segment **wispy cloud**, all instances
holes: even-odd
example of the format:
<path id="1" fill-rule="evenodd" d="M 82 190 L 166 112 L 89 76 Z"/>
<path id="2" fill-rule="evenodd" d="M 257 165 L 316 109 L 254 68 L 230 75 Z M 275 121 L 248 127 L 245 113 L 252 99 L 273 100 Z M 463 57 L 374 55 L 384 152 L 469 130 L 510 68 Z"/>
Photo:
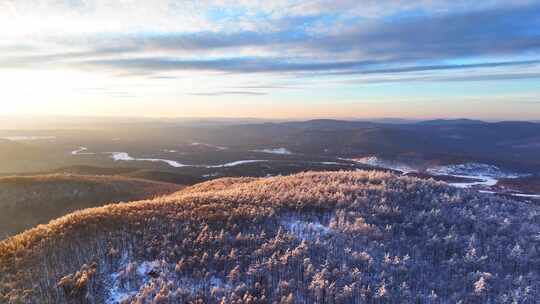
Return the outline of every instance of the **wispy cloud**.
<path id="1" fill-rule="evenodd" d="M 117 73 L 156 73 L 182 71 L 202 71 L 236 73 L 311 73 L 334 75 L 345 74 L 397 74 L 410 72 L 502 67 L 512 68 L 519 65 L 537 65 L 539 60 L 521 60 L 522 57 L 540 56 L 540 4 L 521 6 L 501 7 L 485 10 L 430 15 L 422 14 L 401 17 L 397 14 L 373 20 L 347 19 L 347 24 L 335 15 L 329 15 L 319 11 L 307 18 L 294 18 L 282 16 L 272 21 L 281 26 L 276 29 L 264 29 L 232 31 L 168 32 L 138 32 L 79 35 L 51 38 L 50 43 L 56 46 L 56 50 L 71 49 L 65 52 L 47 53 L 43 50 L 34 54 L 4 56 L 0 63 L 0 68 L 65 66 L 75 68 L 99 68 Z M 319 23 L 325 20 L 331 26 L 344 26 L 343 31 L 310 32 L 306 25 Z M 462 60 L 470 62 L 465 64 L 445 62 Z M 505 61 L 493 61 L 502 57 L 509 59 Z M 197 51 L 197 59 L 192 55 Z"/>
<path id="2" fill-rule="evenodd" d="M 472 69 L 485 71 L 484 75 L 473 75 L 465 76 L 458 74 L 450 77 L 441 74 L 439 80 L 488 80 L 537 78 L 536 74 L 540 74 L 540 60 L 530 60 L 495 62 L 490 62 L 467 64 L 424 65 L 390 68 L 377 68 L 385 65 L 385 62 L 352 61 L 338 62 L 290 62 L 285 58 L 276 58 L 272 59 L 262 58 L 230 58 L 215 60 L 173 60 L 166 58 L 138 58 L 136 59 L 103 60 L 84 62 L 90 66 L 121 71 L 146 72 L 155 73 L 177 71 L 204 71 L 228 73 L 301 73 L 305 76 L 330 75 L 369 75 L 384 74 L 388 75 L 413 74 L 417 72 L 464 70 Z M 516 73 L 494 74 L 484 70 L 506 68 L 509 67 L 529 67 L 539 72 L 533 73 Z M 415 81 L 430 80 L 430 77 L 417 77 Z"/>
<path id="3" fill-rule="evenodd" d="M 267 95 L 267 93 L 266 92 L 246 91 L 209 91 L 211 92 L 206 92 L 190 93 L 190 95 L 199 96 L 217 96 L 234 95 L 255 96 Z"/>

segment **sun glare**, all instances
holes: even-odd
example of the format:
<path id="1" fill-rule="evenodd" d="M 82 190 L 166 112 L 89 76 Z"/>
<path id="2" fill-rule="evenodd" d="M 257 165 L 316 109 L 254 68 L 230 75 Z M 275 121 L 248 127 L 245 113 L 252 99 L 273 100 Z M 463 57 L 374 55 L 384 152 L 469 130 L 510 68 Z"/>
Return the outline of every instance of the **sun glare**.
<path id="1" fill-rule="evenodd" d="M 99 87 L 105 82 L 103 77 L 94 74 L 77 71 L 63 70 L 15 70 L 0 70 L 0 81 L 3 85 L 0 91 L 0 99 L 2 102 L 2 112 L 7 113 L 19 114 L 28 113 L 42 113 L 46 114 L 61 113 L 64 107 L 71 103 L 75 100 L 80 99 L 88 88 Z"/>

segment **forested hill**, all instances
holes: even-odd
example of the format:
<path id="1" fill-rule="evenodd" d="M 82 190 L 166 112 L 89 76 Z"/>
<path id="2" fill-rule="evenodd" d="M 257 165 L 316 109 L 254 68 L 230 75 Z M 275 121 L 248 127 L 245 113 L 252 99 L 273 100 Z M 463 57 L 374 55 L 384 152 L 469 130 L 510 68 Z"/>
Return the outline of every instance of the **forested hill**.
<path id="1" fill-rule="evenodd" d="M 540 298 L 540 253 L 540 211 L 538 206 L 452 188 L 442 183 L 397 176 L 387 173 L 361 171 L 332 173 L 304 173 L 285 177 L 221 179 L 197 185 L 160 199 L 113 205 L 77 212 L 9 239 L 0 244 L 0 303 L 328 303 L 533 303 Z"/>
<path id="2" fill-rule="evenodd" d="M 180 185 L 118 176 L 104 176 L 69 174 L 44 174 L 42 175 L 20 176 L 10 176 L 0 177 L 0 240 L 40 224 L 45 224 L 54 219 L 80 209 L 101 206 L 105 204 L 123 201 L 128 201 L 153 198 L 157 196 L 174 193 L 184 187 Z"/>

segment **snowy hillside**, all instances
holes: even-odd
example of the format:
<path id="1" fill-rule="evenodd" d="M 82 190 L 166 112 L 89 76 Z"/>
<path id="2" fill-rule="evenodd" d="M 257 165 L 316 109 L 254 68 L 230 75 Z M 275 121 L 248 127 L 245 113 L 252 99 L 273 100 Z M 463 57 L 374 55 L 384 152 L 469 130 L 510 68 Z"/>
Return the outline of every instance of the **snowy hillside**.
<path id="1" fill-rule="evenodd" d="M 538 205 L 504 199 L 450 187 L 442 183 L 378 172 L 341 172 L 337 173 L 306 173 L 283 177 L 222 179 L 196 185 L 172 195 L 153 200 L 108 206 L 75 213 L 7 240 L 0 245 L 0 302 L 15 303 L 185 303 L 502 303 L 532 303 L 540 297 L 540 255 L 536 249 L 540 244 L 540 209 Z"/>
<path id="2" fill-rule="evenodd" d="M 478 176 L 496 178 L 516 178 L 524 175 L 521 174 L 505 171 L 496 166 L 487 164 L 477 163 L 465 163 L 463 164 L 449 165 L 430 168 L 426 170 L 429 173 L 436 175 L 466 176 Z"/>

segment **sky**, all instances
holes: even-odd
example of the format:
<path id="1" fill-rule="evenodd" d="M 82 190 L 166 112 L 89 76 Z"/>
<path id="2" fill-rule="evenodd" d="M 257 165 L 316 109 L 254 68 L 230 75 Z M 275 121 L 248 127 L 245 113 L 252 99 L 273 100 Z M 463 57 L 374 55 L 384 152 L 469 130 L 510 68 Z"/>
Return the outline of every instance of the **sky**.
<path id="1" fill-rule="evenodd" d="M 253 0 L 117 0 L 0 0 L 0 114 L 174 117 L 350 118 L 400 117 L 405 118 L 453 118 L 462 117 L 498 120 L 540 120 L 540 1 L 502 0 L 470 1 L 398 0 L 320 0 L 308 1 L 286 0 L 263 1 Z"/>

